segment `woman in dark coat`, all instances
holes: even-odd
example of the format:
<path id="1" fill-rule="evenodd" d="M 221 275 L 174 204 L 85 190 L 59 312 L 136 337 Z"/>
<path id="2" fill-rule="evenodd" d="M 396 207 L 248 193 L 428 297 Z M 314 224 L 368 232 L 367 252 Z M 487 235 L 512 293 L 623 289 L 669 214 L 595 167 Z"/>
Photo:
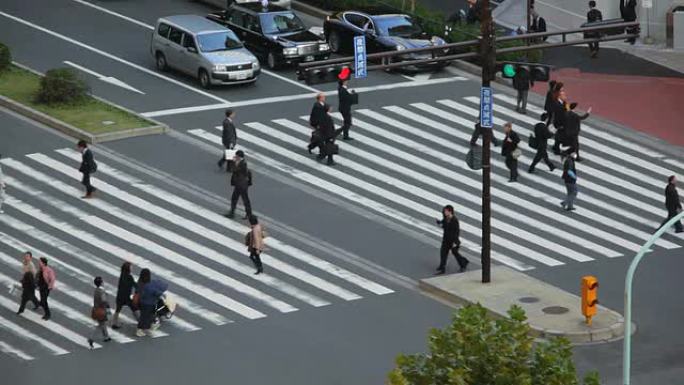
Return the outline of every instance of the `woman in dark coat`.
<path id="1" fill-rule="evenodd" d="M 116 300 L 116 309 L 112 319 L 112 329 L 118 329 L 122 326 L 118 322 L 120 312 L 124 306 L 128 306 L 133 313 L 136 319 L 138 319 L 138 315 L 136 314 L 136 310 L 132 302 L 131 295 L 134 288 L 137 289 L 137 285 L 131 273 L 131 262 L 124 262 L 121 267 L 121 273 L 119 279 Z"/>

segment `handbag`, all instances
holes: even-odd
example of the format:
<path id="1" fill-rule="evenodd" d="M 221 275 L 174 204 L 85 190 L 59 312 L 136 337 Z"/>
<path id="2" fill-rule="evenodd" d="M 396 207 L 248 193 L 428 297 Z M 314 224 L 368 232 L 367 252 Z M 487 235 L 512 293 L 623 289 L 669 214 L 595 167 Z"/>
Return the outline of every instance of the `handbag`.
<path id="1" fill-rule="evenodd" d="M 528 143 L 529 147 L 533 149 L 537 149 L 539 144 L 537 139 L 535 135 L 530 135 L 529 138 Z"/>
<path id="2" fill-rule="evenodd" d="M 338 145 L 333 142 L 327 142 L 325 146 L 325 151 L 326 155 L 334 155 L 339 154 L 339 145 Z"/>
<path id="3" fill-rule="evenodd" d="M 478 170 L 482 169 L 482 147 L 471 147 L 466 156 L 466 162 L 469 168 L 473 170 Z"/>
<path id="4" fill-rule="evenodd" d="M 520 149 L 516 148 L 513 152 L 512 150 L 511 156 L 512 158 L 517 160 L 522 154 L 522 151 Z"/>
<path id="5" fill-rule="evenodd" d="M 246 246 L 250 247 L 252 243 L 252 231 L 250 231 L 245 234 L 245 238 L 244 242 L 245 246 Z"/>
<path id="6" fill-rule="evenodd" d="M 93 307 L 91 311 L 91 318 L 96 321 L 98 322 L 102 322 L 106 320 L 106 309 L 101 307 Z"/>
<path id="7" fill-rule="evenodd" d="M 355 105 L 359 104 L 359 94 L 354 91 L 353 90 L 350 94 L 351 98 L 351 105 Z"/>

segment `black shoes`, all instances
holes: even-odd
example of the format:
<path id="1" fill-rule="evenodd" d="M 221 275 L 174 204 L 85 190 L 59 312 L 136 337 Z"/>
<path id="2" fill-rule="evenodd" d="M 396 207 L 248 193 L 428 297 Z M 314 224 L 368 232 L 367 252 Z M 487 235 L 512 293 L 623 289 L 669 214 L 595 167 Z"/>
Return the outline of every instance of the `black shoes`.
<path id="1" fill-rule="evenodd" d="M 465 272 L 469 263 L 469 262 L 467 259 L 464 265 L 463 263 L 462 267 L 461 265 L 459 271 L 460 273 Z"/>
<path id="2" fill-rule="evenodd" d="M 94 347 L 94 342 L 93 340 L 89 338 L 87 341 L 91 349 L 95 348 Z"/>
<path id="3" fill-rule="evenodd" d="M 528 171 L 528 173 L 534 173 L 535 169 L 533 168 L 529 168 Z"/>
<path id="4" fill-rule="evenodd" d="M 343 137 L 343 140 L 347 141 L 351 141 L 354 140 L 354 139 L 348 136 L 344 136 L 346 137 Z"/>
<path id="5" fill-rule="evenodd" d="M 307 150 L 309 154 L 312 154 L 312 148 L 308 147 L 307 146 Z"/>
<path id="6" fill-rule="evenodd" d="M 108 337 L 104 339 L 103 342 L 110 342 L 112 339 L 109 337 Z"/>
<path id="7" fill-rule="evenodd" d="M 121 326 L 119 325 L 113 325 L 110 327 L 114 330 L 118 330 L 121 329 Z"/>
<path id="8" fill-rule="evenodd" d="M 551 165 L 549 169 L 550 172 L 552 172 L 557 168 L 553 165 Z"/>
<path id="9" fill-rule="evenodd" d="M 435 275 L 441 275 L 445 274 L 445 269 L 439 269 L 439 267 L 436 271 Z"/>
<path id="10" fill-rule="evenodd" d="M 335 166 L 336 164 L 336 162 L 332 161 L 328 161 L 327 164 L 329 166 Z"/>
<path id="11" fill-rule="evenodd" d="M 258 275 L 262 273 L 263 273 L 263 268 L 258 268 L 256 272 L 255 271 L 254 275 Z"/>
<path id="12" fill-rule="evenodd" d="M 49 315 L 44 315 L 42 318 L 43 320 L 47 321 L 52 317 Z"/>
<path id="13" fill-rule="evenodd" d="M 234 212 L 230 211 L 232 212 L 229 212 L 224 215 L 226 218 L 233 219 L 235 217 Z"/>

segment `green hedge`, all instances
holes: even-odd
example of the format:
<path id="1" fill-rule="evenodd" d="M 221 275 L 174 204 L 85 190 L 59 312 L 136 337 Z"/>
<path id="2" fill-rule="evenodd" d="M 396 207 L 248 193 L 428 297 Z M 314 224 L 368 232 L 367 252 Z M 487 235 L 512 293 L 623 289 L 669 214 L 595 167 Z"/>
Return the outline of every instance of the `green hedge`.
<path id="1" fill-rule="evenodd" d="M 73 104 L 83 102 L 86 98 L 89 91 L 89 87 L 85 81 L 79 77 L 75 70 L 68 68 L 59 68 L 49 70 L 41 80 L 40 87 L 36 96 L 36 101 L 40 103 L 49 104 Z"/>
<path id="2" fill-rule="evenodd" d="M 361 10 L 368 9 L 381 10 L 388 13 L 392 12 L 410 14 L 419 21 L 426 32 L 431 35 L 443 36 L 448 42 L 453 43 L 477 39 L 480 34 L 480 24 L 452 23 L 448 24 L 452 31 L 445 36 L 447 24 L 446 15 L 442 13 L 429 10 L 416 1 L 415 10 L 411 13 L 412 0 L 384 0 L 380 1 L 374 0 L 298 0 L 304 3 L 334 12 L 349 10 Z M 497 60 L 504 61 L 520 60 L 536 62 L 540 61 L 542 57 L 542 50 L 537 50 L 528 52 L 503 54 L 497 55 Z M 497 44 L 498 49 L 524 45 L 523 41 L 512 41 Z M 506 32 L 502 29 L 497 29 L 497 36 L 504 36 Z M 468 48 L 455 53 L 468 52 Z M 477 58 L 468 61 L 478 63 Z"/>
<path id="3" fill-rule="evenodd" d="M 0 73 L 5 71 L 9 69 L 12 61 L 10 49 L 5 45 L 1 43 L 0 44 Z"/>

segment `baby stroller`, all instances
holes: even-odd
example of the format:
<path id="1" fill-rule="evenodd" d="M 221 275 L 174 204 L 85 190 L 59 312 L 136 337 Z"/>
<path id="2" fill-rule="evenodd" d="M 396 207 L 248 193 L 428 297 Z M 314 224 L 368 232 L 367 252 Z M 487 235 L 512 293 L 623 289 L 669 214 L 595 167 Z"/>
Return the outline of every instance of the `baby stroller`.
<path id="1" fill-rule="evenodd" d="M 154 324 L 157 328 L 159 326 L 162 320 L 168 320 L 172 318 L 177 308 L 177 305 L 174 299 L 165 291 L 159 298 L 155 310 Z"/>

